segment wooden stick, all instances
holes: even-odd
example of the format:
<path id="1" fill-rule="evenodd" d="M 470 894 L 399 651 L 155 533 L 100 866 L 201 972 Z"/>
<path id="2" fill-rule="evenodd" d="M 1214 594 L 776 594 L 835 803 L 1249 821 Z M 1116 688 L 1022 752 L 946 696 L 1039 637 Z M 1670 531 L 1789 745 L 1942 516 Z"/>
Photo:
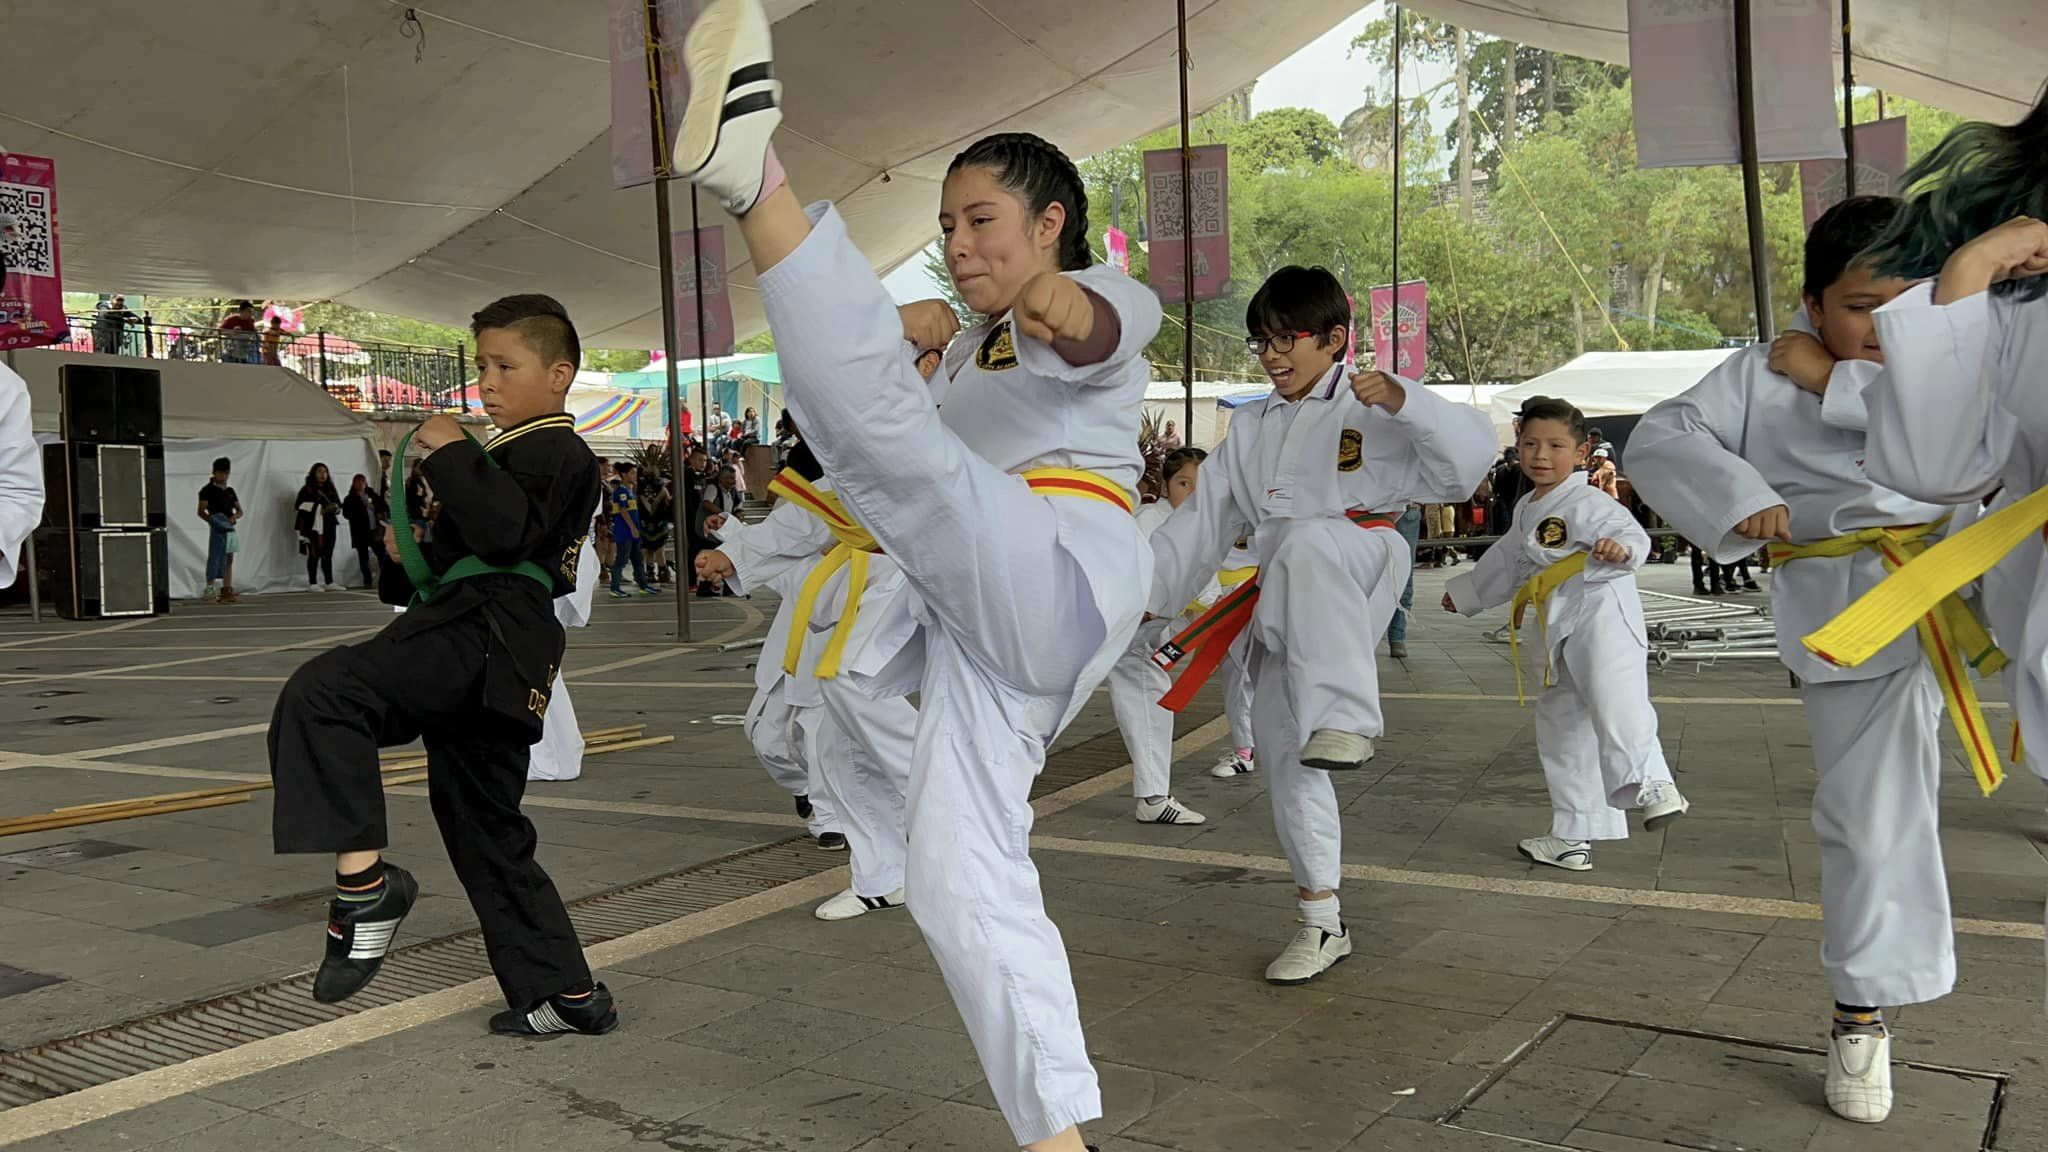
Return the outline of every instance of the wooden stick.
<path id="1" fill-rule="evenodd" d="M 247 794 L 195 799 L 172 803 L 136 806 L 130 809 L 112 809 L 59 816 L 51 814 L 0 821 L 0 836 L 31 833 L 127 819 L 139 816 L 210 808 L 248 802 Z"/>

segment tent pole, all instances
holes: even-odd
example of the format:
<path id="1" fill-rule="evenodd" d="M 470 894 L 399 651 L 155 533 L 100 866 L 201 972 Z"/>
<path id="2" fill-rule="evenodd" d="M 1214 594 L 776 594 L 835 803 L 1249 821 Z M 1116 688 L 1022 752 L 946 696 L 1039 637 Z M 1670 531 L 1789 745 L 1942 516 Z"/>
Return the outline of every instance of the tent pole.
<path id="1" fill-rule="evenodd" d="M 681 433 L 680 390 L 676 362 L 679 340 L 675 298 L 675 276 L 669 182 L 671 168 L 662 105 L 662 90 L 657 65 L 662 53 L 656 0 L 645 0 L 645 14 L 648 41 L 649 95 L 661 302 L 662 306 L 670 457 L 672 483 L 680 484 L 683 473 L 684 452 Z M 677 643 L 691 641 L 690 603 L 684 594 L 681 565 L 674 583 Z M 687 530 L 683 552 L 687 566 Z M 693 250 L 697 238 L 693 231 Z M 702 325 L 698 328 L 700 345 Z"/>
<path id="2" fill-rule="evenodd" d="M 1851 198 L 1857 195 L 1857 165 L 1855 131 L 1856 118 L 1853 101 L 1853 79 L 1851 13 L 1851 0 L 1840 0 L 1842 12 L 1842 84 L 1844 115 L 1845 179 L 1844 198 Z"/>
<path id="3" fill-rule="evenodd" d="M 1759 342 L 1769 342 L 1775 338 L 1764 225 L 1754 98 L 1752 35 L 1752 0 L 1735 0 L 1734 9 L 1737 90 L 1742 168 L 1750 258 Z"/>
<path id="4" fill-rule="evenodd" d="M 1393 64 L 1392 133 L 1392 199 L 1391 262 L 1390 283 L 1398 300 L 1400 237 L 1400 200 L 1403 120 L 1401 98 L 1402 49 L 1404 37 L 1402 5 L 1394 4 L 1392 60 Z"/>
<path id="5" fill-rule="evenodd" d="M 1184 365 L 1184 420 L 1183 443 L 1194 443 L 1194 389 L 1193 385 L 1195 344 L 1194 312 L 1195 266 L 1192 232 L 1191 158 L 1186 0 L 1177 0 L 1177 14 L 1181 151 L 1180 157 L 1183 239 Z"/>

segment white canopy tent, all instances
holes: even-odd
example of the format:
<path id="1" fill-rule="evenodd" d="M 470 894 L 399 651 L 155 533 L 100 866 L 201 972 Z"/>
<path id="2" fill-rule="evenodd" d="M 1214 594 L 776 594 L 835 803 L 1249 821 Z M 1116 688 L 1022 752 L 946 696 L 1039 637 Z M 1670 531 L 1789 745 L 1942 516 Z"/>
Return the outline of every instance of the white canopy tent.
<path id="1" fill-rule="evenodd" d="M 1512 442 L 1514 419 L 1524 401 L 1535 396 L 1558 397 L 1575 405 L 1590 419 L 1619 416 L 1638 416 L 1654 405 L 1695 385 L 1737 349 L 1718 349 L 1677 351 L 1587 352 L 1555 370 L 1494 394 L 1487 403 L 1490 417 L 1502 445 Z"/>
<path id="2" fill-rule="evenodd" d="M 28 382 L 34 431 L 39 442 L 56 442 L 60 426 L 59 378 L 62 366 L 71 363 L 143 366 L 161 371 L 171 595 L 192 598 L 203 588 L 209 528 L 197 514 L 197 493 L 209 481 L 213 459 L 224 456 L 232 460 L 231 480 L 244 509 L 234 570 L 235 587 L 245 594 L 305 588 L 306 571 L 294 531 L 294 498 L 313 463 L 327 463 L 338 490 L 345 494 L 355 473 L 365 474 L 375 486 L 378 443 L 371 421 L 334 401 L 321 388 L 293 372 L 274 366 L 221 364 L 177 360 L 145 361 L 102 355 L 35 350 L 13 353 L 9 364 Z M 361 583 L 344 523 L 334 561 L 336 583 Z"/>
<path id="3" fill-rule="evenodd" d="M 88 19 L 47 0 L 0 0 L 0 146 L 57 159 L 66 277 L 75 288 L 335 299 L 363 307 L 455 323 L 492 295 L 543 290 L 564 299 L 591 346 L 658 346 L 661 332 L 651 191 L 613 191 L 610 181 L 608 28 L 604 0 L 442 0 L 429 8 L 393 2 L 317 5 L 310 0 L 215 0 L 203 5 L 107 0 Z M 1176 120 L 1175 5 L 1058 0 L 769 0 L 787 93 L 781 156 L 804 194 L 838 199 L 856 240 L 879 269 L 896 266 L 934 236 L 938 185 L 950 156 L 971 139 L 998 129 L 1036 130 L 1081 157 Z M 2048 17 L 2040 0 L 1856 0 L 1857 75 L 1861 81 L 1977 116 L 2015 120 L 2048 70 Z M 1211 106 L 1359 8 L 1362 0 L 1201 0 L 1189 6 L 1190 94 L 1195 108 Z M 1615 61 L 1626 59 L 1626 0 L 1419 0 L 1414 9 L 1533 44 Z M 735 316 L 742 333 L 762 325 L 743 246 L 728 232 Z"/>

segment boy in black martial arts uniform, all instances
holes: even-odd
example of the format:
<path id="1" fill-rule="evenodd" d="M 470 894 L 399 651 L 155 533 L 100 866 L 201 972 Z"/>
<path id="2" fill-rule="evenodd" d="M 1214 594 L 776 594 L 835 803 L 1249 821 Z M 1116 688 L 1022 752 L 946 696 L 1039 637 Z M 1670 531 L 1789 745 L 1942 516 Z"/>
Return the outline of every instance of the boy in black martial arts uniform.
<path id="1" fill-rule="evenodd" d="M 430 543 L 415 546 L 406 524 L 388 530 L 387 547 L 406 562 L 385 567 L 379 597 L 412 607 L 371 640 L 317 656 L 295 672 L 278 700 L 268 739 L 275 787 L 274 846 L 279 853 L 336 853 L 337 890 L 314 998 L 331 1003 L 355 994 L 374 977 L 419 889 L 414 876 L 380 858 L 388 839 L 377 748 L 423 739 L 428 756 L 431 805 L 452 862 L 482 926 L 489 958 L 511 1010 L 493 1016 L 492 1031 L 521 1034 L 608 1032 L 618 1021 L 609 991 L 593 981 L 562 900 L 535 858 L 535 828 L 520 810 L 530 747 L 538 738 L 565 640 L 551 601 L 575 590 L 578 553 L 600 496 L 598 466 L 562 407 L 581 355 L 577 333 L 563 308 L 550 297 L 531 295 L 501 299 L 473 316 L 480 396 L 498 434 L 480 447 L 450 415 L 433 416 L 411 438 L 426 454 L 420 470 L 442 505 Z"/>

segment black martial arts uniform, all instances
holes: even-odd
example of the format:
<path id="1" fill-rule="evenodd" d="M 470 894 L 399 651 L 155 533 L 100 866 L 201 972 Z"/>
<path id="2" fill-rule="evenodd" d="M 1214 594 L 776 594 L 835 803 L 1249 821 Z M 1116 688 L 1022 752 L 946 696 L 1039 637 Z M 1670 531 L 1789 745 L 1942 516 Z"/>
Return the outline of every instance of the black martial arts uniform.
<path id="1" fill-rule="evenodd" d="M 590 973 L 560 896 L 535 858 L 536 830 L 520 810 L 531 744 L 537 741 L 565 640 L 551 601 L 574 590 L 579 550 L 591 525 L 599 491 L 598 467 L 567 414 L 552 413 L 500 432 L 485 449 L 465 438 L 428 455 L 421 468 L 442 506 L 424 557 L 437 576 L 470 554 L 500 568 L 530 561 L 546 572 L 549 587 L 529 574 L 487 572 L 442 585 L 433 600 L 414 605 L 373 638 L 314 657 L 293 675 L 278 699 L 268 739 L 275 790 L 274 847 L 278 853 L 335 853 L 386 848 L 388 841 L 378 748 L 423 739 L 428 756 L 430 802 L 453 866 L 482 925 L 489 959 L 509 1005 L 522 1013 L 555 993 L 589 987 Z M 380 599 L 405 605 L 416 591 L 402 564 L 389 564 L 380 576 Z"/>

